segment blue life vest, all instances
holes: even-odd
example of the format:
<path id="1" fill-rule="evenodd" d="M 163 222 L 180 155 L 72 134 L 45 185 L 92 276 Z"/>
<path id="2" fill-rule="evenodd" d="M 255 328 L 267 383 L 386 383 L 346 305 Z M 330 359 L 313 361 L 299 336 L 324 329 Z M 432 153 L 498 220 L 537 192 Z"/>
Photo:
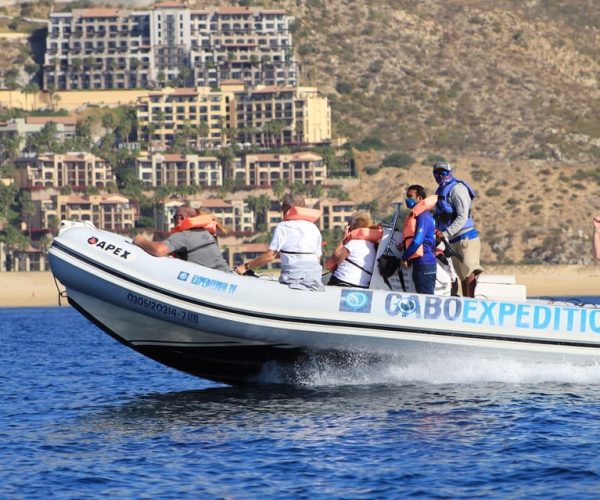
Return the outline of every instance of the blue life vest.
<path id="1" fill-rule="evenodd" d="M 434 214 L 439 231 L 443 231 L 449 227 L 457 217 L 456 209 L 449 200 L 449 196 L 453 188 L 459 183 L 463 184 L 468 190 L 471 201 L 475 198 L 476 195 L 472 188 L 464 181 L 453 178 L 447 183 L 439 186 L 436 192 L 438 196 L 438 200 L 436 204 Z M 468 218 L 462 229 L 474 227 L 474 222 L 471 216 L 471 210 L 469 210 Z"/>

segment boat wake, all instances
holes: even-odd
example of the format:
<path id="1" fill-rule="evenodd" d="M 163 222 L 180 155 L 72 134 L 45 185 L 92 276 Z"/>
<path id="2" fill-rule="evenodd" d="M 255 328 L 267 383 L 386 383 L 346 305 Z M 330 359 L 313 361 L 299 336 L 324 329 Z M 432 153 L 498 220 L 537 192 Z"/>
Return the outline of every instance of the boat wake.
<path id="1" fill-rule="evenodd" d="M 580 366 L 565 362 L 538 362 L 534 363 L 507 359 L 476 359 L 467 356 L 450 359 L 441 357 L 411 362 L 405 359 L 391 358 L 374 362 L 369 356 L 359 353 L 347 353 L 347 357 L 342 361 L 337 355 L 334 359 L 326 355 L 310 355 L 293 366 L 270 365 L 265 367 L 257 379 L 258 383 L 282 383 L 308 387 L 382 384 L 403 385 L 417 383 L 440 384 L 471 384 L 494 383 L 521 384 L 561 383 L 578 384 L 600 384 L 600 364 Z"/>

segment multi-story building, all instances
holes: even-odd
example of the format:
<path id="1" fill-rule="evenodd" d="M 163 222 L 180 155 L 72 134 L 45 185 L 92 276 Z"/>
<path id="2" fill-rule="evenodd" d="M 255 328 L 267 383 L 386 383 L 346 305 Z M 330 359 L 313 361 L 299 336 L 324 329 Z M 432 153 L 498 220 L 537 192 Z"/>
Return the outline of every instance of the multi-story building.
<path id="1" fill-rule="evenodd" d="M 186 88 L 168 89 L 152 92 L 147 96 L 138 99 L 136 110 L 138 125 L 138 135 L 141 141 L 147 141 L 151 149 L 162 149 L 173 144 L 177 136 L 188 145 L 201 149 L 207 149 L 228 141 L 233 111 L 233 92 L 212 91 L 208 86 L 199 88 Z"/>
<path id="2" fill-rule="evenodd" d="M 224 245 L 224 257 L 228 264 L 233 269 L 240 264 L 256 258 L 261 254 L 268 250 L 268 245 L 263 243 L 242 243 L 238 244 Z M 281 263 L 279 259 L 277 259 L 260 269 L 281 269 Z"/>
<path id="3" fill-rule="evenodd" d="M 132 229 L 138 214 L 137 208 L 128 198 L 118 195 L 91 195 L 87 196 L 73 195 L 53 195 L 33 202 L 37 207 L 32 226 L 45 228 L 56 227 L 61 220 L 76 220 L 91 221 L 97 228 L 117 232 L 123 232 Z"/>
<path id="4" fill-rule="evenodd" d="M 254 89 L 249 89 L 245 92 L 236 94 L 235 113 L 232 123 L 244 141 L 269 146 L 299 144 L 314 144 L 329 143 L 332 137 L 331 128 L 331 112 L 327 97 L 323 96 L 316 88 L 308 87 L 301 87 L 261 86 Z"/>
<path id="5" fill-rule="evenodd" d="M 18 149 L 21 151 L 26 147 L 28 137 L 41 132 L 48 123 L 54 123 L 55 139 L 61 142 L 76 135 L 76 128 L 77 122 L 75 117 L 64 117 L 58 116 L 40 117 L 29 116 L 25 118 L 16 118 L 0 122 L 0 143 L 4 137 L 19 136 L 21 139 Z"/>
<path id="6" fill-rule="evenodd" d="M 143 182 L 145 187 L 151 188 L 163 185 L 193 185 L 207 187 L 223 185 L 223 168 L 219 158 L 194 155 L 150 153 L 143 152 L 136 158 L 136 177 Z"/>
<path id="7" fill-rule="evenodd" d="M 31 157 L 25 157 L 17 160 L 17 184 L 19 188 L 43 187 L 48 188 L 61 188 L 66 186 L 83 188 L 93 186 L 99 189 L 103 189 L 109 184 L 115 184 L 116 180 L 111 168 L 103 159 L 90 153 L 73 152 L 65 154 L 44 154 Z"/>
<path id="8" fill-rule="evenodd" d="M 223 80 L 236 79 L 255 85 L 260 83 L 270 85 L 295 85 L 297 78 L 290 28 L 293 19 L 283 11 L 243 7 L 217 7 L 192 11 L 183 3 L 170 2 L 156 5 L 150 10 L 135 11 L 113 8 L 75 9 L 71 12 L 52 13 L 48 25 L 47 47 L 44 64 L 44 89 L 79 89 L 145 88 L 173 81 L 183 86 L 219 86 Z"/>
<path id="9" fill-rule="evenodd" d="M 252 233 L 256 231 L 256 227 L 255 214 L 244 200 L 205 199 L 198 201 L 191 201 L 190 204 L 193 208 L 200 208 L 205 209 L 213 214 L 226 226 L 237 233 Z"/>
<path id="10" fill-rule="evenodd" d="M 318 185 L 323 184 L 327 176 L 327 167 L 324 163 L 321 155 L 308 152 L 289 154 L 246 154 L 240 165 L 232 168 L 232 177 L 246 185 L 264 187 L 271 186 L 278 181 L 282 181 L 286 185 L 290 185 L 296 182 L 312 185 Z"/>
<path id="11" fill-rule="evenodd" d="M 167 233 L 173 229 L 175 225 L 174 217 L 178 207 L 184 204 L 181 200 L 171 200 L 161 203 L 155 204 L 154 207 L 155 229 L 160 232 Z"/>
<path id="12" fill-rule="evenodd" d="M 358 203 L 351 201 L 342 201 L 335 199 L 324 199 L 317 203 L 315 208 L 319 208 L 322 213 L 321 217 L 318 222 L 319 228 L 322 230 L 344 229 L 350 220 L 351 216 L 358 208 Z"/>
<path id="13" fill-rule="evenodd" d="M 212 148 L 232 142 L 256 144 L 265 146 L 303 144 L 322 144 L 331 142 L 331 113 L 328 101 L 316 88 L 268 87 L 263 86 L 252 89 L 238 82 L 231 81 L 223 84 L 218 92 L 207 87 L 168 89 L 151 92 L 146 96 L 139 98 L 137 103 L 138 133 L 141 139 L 148 142 L 153 149 L 162 149 L 173 144 L 177 136 L 186 144 L 201 149 Z"/>

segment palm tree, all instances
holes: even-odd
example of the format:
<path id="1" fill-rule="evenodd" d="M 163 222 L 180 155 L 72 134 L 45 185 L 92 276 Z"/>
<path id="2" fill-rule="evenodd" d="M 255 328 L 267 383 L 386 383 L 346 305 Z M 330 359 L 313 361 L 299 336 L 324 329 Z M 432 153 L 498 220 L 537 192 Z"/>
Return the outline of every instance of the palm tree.
<path id="1" fill-rule="evenodd" d="M 206 149 L 207 141 L 208 138 L 210 133 L 210 128 L 207 122 L 203 121 L 201 122 L 200 122 L 196 128 L 198 136 L 202 139 L 201 143 L 201 147 L 200 149 L 204 150 Z"/>
<path id="2" fill-rule="evenodd" d="M 12 92 L 18 88 L 18 83 L 19 71 L 14 68 L 5 71 L 4 76 L 4 81 L 6 86 L 9 91 L 9 106 L 12 111 Z"/>

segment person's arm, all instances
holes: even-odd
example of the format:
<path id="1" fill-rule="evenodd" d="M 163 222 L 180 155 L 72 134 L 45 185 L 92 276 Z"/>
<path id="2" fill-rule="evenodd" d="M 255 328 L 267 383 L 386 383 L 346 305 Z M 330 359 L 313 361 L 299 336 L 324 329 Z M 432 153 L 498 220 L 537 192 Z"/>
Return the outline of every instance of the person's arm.
<path id="1" fill-rule="evenodd" d="M 332 271 L 342 262 L 349 256 L 349 252 L 347 248 L 341 242 L 336 248 L 332 256 L 327 259 L 324 266 L 326 270 Z"/>
<path id="2" fill-rule="evenodd" d="M 450 193 L 449 198 L 450 203 L 455 207 L 457 215 L 455 220 L 441 233 L 448 239 L 453 238 L 463 227 L 467 221 L 471 203 L 471 200 L 468 189 L 462 183 L 457 183 Z"/>
<path id="3" fill-rule="evenodd" d="M 269 249 L 258 257 L 236 267 L 234 271 L 238 274 L 244 274 L 246 271 L 261 267 L 267 264 L 273 260 L 278 256 L 278 252 Z"/>
<path id="4" fill-rule="evenodd" d="M 600 259 L 600 215 L 594 217 L 593 220 L 594 233 L 593 234 L 593 242 L 594 256 L 596 259 Z"/>
<path id="5" fill-rule="evenodd" d="M 154 242 L 147 240 L 140 235 L 136 235 L 133 239 L 133 243 L 141 248 L 151 255 L 161 257 L 171 254 L 171 251 L 167 245 L 163 242 Z"/>

